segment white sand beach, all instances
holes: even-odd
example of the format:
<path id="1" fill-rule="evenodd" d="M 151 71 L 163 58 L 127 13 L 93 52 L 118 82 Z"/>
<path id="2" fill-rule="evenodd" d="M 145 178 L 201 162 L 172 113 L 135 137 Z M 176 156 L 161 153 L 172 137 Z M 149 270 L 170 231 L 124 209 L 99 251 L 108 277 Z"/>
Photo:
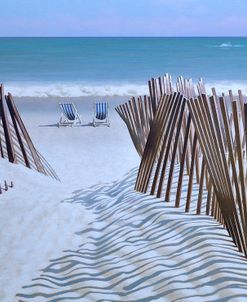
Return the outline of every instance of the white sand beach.
<path id="1" fill-rule="evenodd" d="M 169 203 L 134 191 L 134 183 L 140 159 L 132 143 L 125 125 L 113 108 L 128 99 L 124 98 L 105 97 L 110 106 L 110 127 L 92 127 L 93 105 L 97 97 L 69 98 L 76 106 L 82 118 L 83 125 L 78 127 L 56 127 L 60 114 L 58 103 L 66 100 L 62 98 L 15 98 L 16 104 L 34 143 L 37 148 L 55 170 L 62 182 L 59 182 L 22 166 L 10 164 L 4 160 L 0 161 L 1 180 L 13 181 L 15 187 L 0 195 L 0 259 L 0 302 L 29 301 L 41 302 L 46 301 L 169 301 L 224 301 L 241 302 L 247 300 L 247 261 L 237 250 L 227 232 L 211 217 L 184 213 L 183 209 L 174 209 L 174 202 Z"/>

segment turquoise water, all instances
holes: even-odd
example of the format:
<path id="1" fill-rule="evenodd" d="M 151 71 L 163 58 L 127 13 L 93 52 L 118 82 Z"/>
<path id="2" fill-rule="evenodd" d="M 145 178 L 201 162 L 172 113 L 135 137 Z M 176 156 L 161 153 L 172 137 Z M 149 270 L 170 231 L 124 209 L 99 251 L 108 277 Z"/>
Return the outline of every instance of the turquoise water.
<path id="1" fill-rule="evenodd" d="M 218 85 L 243 86 L 247 85 L 247 38 L 227 38 L 222 38 L 0 38 L 0 61 L 1 79 L 8 87 L 22 95 L 60 95 L 121 94 L 131 94 L 135 92 L 144 92 L 147 80 L 152 77 L 156 77 L 165 73 L 170 73 L 174 78 L 179 75 L 196 80 L 201 77 L 208 83 Z"/>

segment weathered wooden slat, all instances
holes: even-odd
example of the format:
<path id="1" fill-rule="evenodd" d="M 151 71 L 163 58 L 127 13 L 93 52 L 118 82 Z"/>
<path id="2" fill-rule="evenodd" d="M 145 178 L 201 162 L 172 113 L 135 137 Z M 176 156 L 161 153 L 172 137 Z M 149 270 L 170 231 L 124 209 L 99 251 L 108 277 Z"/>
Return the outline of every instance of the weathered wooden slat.
<path id="1" fill-rule="evenodd" d="M 0 115 L 2 122 L 3 129 L 4 133 L 6 146 L 8 158 L 10 162 L 15 163 L 16 161 L 16 156 L 13 141 L 12 135 L 11 134 L 9 121 L 6 109 L 4 103 L 4 88 L 2 84 L 0 87 Z"/>
<path id="2" fill-rule="evenodd" d="M 18 141 L 26 167 L 31 168 L 27 153 L 19 131 L 17 123 L 15 117 L 15 111 L 13 107 L 13 102 L 10 98 L 10 101 L 9 99 L 10 95 L 6 96 L 6 100 L 7 104 L 10 114 L 15 131 Z"/>
<path id="3" fill-rule="evenodd" d="M 191 161 L 190 168 L 189 180 L 187 194 L 185 210 L 185 212 L 189 212 L 190 208 L 191 196 L 193 184 L 194 174 L 195 158 L 196 154 L 197 142 L 197 136 L 198 135 L 194 134 L 193 144 L 192 151 Z"/>
<path id="4" fill-rule="evenodd" d="M 150 97 L 150 102 L 143 105 L 140 97 L 136 104 L 131 105 L 129 115 L 124 117 L 126 124 L 130 118 L 131 128 L 136 137 L 133 141 L 143 149 L 141 162 L 138 172 L 135 189 L 144 193 L 148 192 L 159 197 L 165 192 L 164 200 L 170 201 L 171 187 L 176 186 L 176 193 L 175 206 L 179 207 L 181 203 L 181 194 L 183 185 L 187 186 L 187 195 L 185 211 L 189 211 L 192 203 L 191 196 L 193 190 L 197 190 L 196 214 L 205 213 L 212 216 L 218 221 L 224 225 L 240 251 L 244 252 L 247 257 L 247 194 L 246 189 L 247 185 L 246 156 L 247 144 L 246 140 L 247 132 L 247 106 L 243 101 L 242 93 L 238 90 L 238 100 L 234 101 L 233 93 L 229 91 L 230 105 L 228 109 L 223 95 L 220 99 L 215 89 L 212 89 L 213 96 L 207 96 L 204 82 L 200 79 L 197 85 L 198 95 L 196 95 L 192 81 L 179 77 L 175 85 L 172 84 L 171 77 L 167 75 L 149 81 Z M 178 179 L 174 181 L 174 168 L 176 163 L 180 164 Z M 185 166 L 189 177 L 188 182 L 184 182 Z M 184 100 L 184 114 L 181 114 L 181 101 Z M 208 193 L 204 204 L 204 192 Z M 173 93 L 175 87 L 179 93 Z M 120 115 L 127 115 L 119 110 Z M 146 143 L 141 139 L 146 136 Z M 199 186 L 195 185 L 195 178 Z"/>
<path id="5" fill-rule="evenodd" d="M 183 96 L 179 94 L 175 98 L 174 102 L 176 105 L 171 113 L 170 119 L 168 119 L 167 123 L 167 127 L 165 135 L 164 141 L 167 146 L 164 150 L 164 156 L 163 165 L 162 165 L 160 178 L 157 193 L 157 197 L 160 198 L 162 193 L 164 180 L 165 178 L 166 173 L 166 169 L 168 162 L 168 158 L 171 145 L 172 137 L 173 137 L 173 133 L 181 107 L 181 104 Z"/>
<path id="6" fill-rule="evenodd" d="M 184 171 L 185 162 L 187 153 L 188 142 L 190 129 L 191 129 L 191 116 L 189 113 L 186 126 L 186 130 L 185 134 L 183 147 L 181 160 L 180 163 L 180 167 L 178 180 L 177 191 L 176 196 L 175 207 L 179 207 L 180 206 L 181 196 L 182 187 L 183 183 Z"/>
<path id="7" fill-rule="evenodd" d="M 173 101 L 177 96 L 176 94 L 164 97 L 162 101 L 160 101 L 160 106 L 159 106 L 154 119 L 153 122 L 146 145 L 141 163 L 140 168 L 141 170 L 143 166 L 143 179 L 142 186 L 139 188 L 141 192 L 147 192 L 148 185 L 150 180 L 151 174 L 154 167 L 155 161 L 157 157 L 160 146 L 160 142 L 162 141 L 162 134 L 166 125 L 166 122 L 160 123 L 163 121 L 169 120 L 169 117 L 174 109 L 176 102 Z M 163 146 L 165 143 L 163 141 Z M 138 176 L 137 181 L 138 183 Z"/>
<path id="8" fill-rule="evenodd" d="M 44 167 L 38 155 L 33 143 L 23 122 L 15 105 L 11 94 L 8 94 L 8 96 L 7 100 L 9 108 L 11 108 L 11 113 L 16 122 L 20 128 L 23 135 L 25 139 L 31 153 L 38 172 L 45 174 L 46 174 L 45 168 Z"/>
<path id="9" fill-rule="evenodd" d="M 26 128 L 21 118 L 16 106 L 10 93 L 4 97 L 3 88 L 3 84 L 0 87 L 0 117 L 1 121 L 0 126 L 0 153 L 1 157 L 5 157 L 11 162 L 18 163 L 22 164 L 31 169 L 35 169 L 39 172 L 52 177 L 58 180 L 59 179 L 55 172 L 48 163 L 39 153 L 34 146 Z"/>
<path id="10" fill-rule="evenodd" d="M 202 198 L 204 186 L 204 182 L 205 174 L 206 167 L 204 159 L 202 160 L 202 164 L 200 176 L 199 189 L 197 205 L 196 214 L 199 215 L 201 214 Z"/>
<path id="11" fill-rule="evenodd" d="M 185 111 L 186 100 L 184 99 L 183 98 L 180 112 L 180 116 L 178 119 L 178 123 L 177 123 L 175 140 L 172 147 L 173 147 L 173 151 L 171 160 L 170 165 L 169 175 L 168 178 L 167 187 L 165 195 L 165 201 L 170 201 L 170 194 L 172 185 L 174 169 L 175 164 L 175 160 L 176 156 L 179 151 L 178 148 L 179 138 L 181 134 L 181 130 L 182 122 Z"/>
<path id="12" fill-rule="evenodd" d="M 200 101 L 190 101 L 189 106 L 193 121 L 197 132 L 207 168 L 211 175 L 212 183 L 214 190 L 214 195 L 211 210 L 211 215 L 219 221 L 223 220 L 226 227 L 233 240 L 238 247 L 240 251 L 247 253 L 246 226 L 246 211 L 245 182 L 241 146 L 241 141 L 238 118 L 238 111 L 236 106 L 236 102 L 232 101 L 233 115 L 233 121 L 235 126 L 236 140 L 236 147 L 238 169 L 235 162 L 232 137 L 230 133 L 228 117 L 226 106 L 223 98 L 220 99 L 220 107 L 223 124 L 222 126 L 218 108 L 216 104 L 217 100 L 215 96 L 210 98 L 210 107 L 205 98 Z M 239 170 L 240 176 L 240 183 L 237 177 L 237 170 Z M 228 155 L 227 151 L 228 149 L 231 166 L 228 163 Z M 240 184 L 242 191 L 237 188 Z M 207 214 L 209 210 L 209 206 L 207 206 Z M 224 142 L 224 137 L 225 135 L 226 141 Z M 233 178 L 232 183 L 231 174 Z"/>

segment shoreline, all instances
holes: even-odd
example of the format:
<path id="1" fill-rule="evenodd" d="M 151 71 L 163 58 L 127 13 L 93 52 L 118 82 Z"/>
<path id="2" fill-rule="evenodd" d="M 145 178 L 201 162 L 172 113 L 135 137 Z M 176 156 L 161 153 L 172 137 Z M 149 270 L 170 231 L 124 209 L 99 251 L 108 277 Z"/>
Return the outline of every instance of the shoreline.
<path id="1" fill-rule="evenodd" d="M 64 98 L 82 98 L 86 97 L 99 98 L 130 98 L 133 96 L 149 95 L 148 82 L 152 77 L 156 78 L 158 75 L 151 75 L 146 80 L 140 81 L 112 83 L 90 83 L 64 82 L 56 83 L 56 81 L 45 83 L 40 82 L 34 83 L 30 82 L 18 82 L 14 84 L 13 83 L 3 82 L 5 89 L 5 93 L 10 92 L 15 98 L 55 98 L 59 97 Z M 202 77 L 203 82 L 204 81 L 206 90 L 210 92 L 212 88 L 215 88 L 218 93 L 228 93 L 229 90 L 232 90 L 234 94 L 237 94 L 238 90 L 242 90 L 243 95 L 247 95 L 247 81 L 239 80 L 209 80 L 209 81 Z M 199 79 L 193 78 L 193 82 L 195 85 L 198 83 Z M 177 77 L 173 76 L 172 78 L 175 83 Z M 190 77 L 185 75 L 184 79 L 191 79 Z"/>

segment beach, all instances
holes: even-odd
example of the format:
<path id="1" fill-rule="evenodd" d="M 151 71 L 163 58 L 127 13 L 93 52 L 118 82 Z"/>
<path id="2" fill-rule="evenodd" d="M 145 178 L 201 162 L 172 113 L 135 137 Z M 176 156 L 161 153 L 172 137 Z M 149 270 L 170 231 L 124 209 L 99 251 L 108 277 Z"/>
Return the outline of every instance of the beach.
<path id="1" fill-rule="evenodd" d="M 46 159 L 59 176 L 60 182 L 19 165 L 10 164 L 3 159 L 0 164 L 4 179 L 14 182 L 14 187 L 3 193 L 0 199 L 1 244 L 0 255 L 2 260 L 0 264 L 1 278 L 0 301 L 7 301 L 86 301 L 189 301 L 246 301 L 247 262 L 237 250 L 225 229 L 209 216 L 184 213 L 183 209 L 174 209 L 174 194 L 169 203 L 151 196 L 134 192 L 134 185 L 140 160 L 130 138 L 127 128 L 114 109 L 119 104 L 129 99 L 124 97 L 100 97 L 110 104 L 110 127 L 92 127 L 93 106 L 99 97 L 59 98 L 15 98 L 16 104 L 32 139 L 36 147 Z M 60 116 L 59 102 L 73 101 L 82 119 L 82 126 L 74 127 L 56 127 Z"/>
<path id="2" fill-rule="evenodd" d="M 126 167 L 130 168 L 139 164 L 139 159 L 132 145 L 127 129 L 115 110 L 115 106 L 129 99 L 126 97 L 82 97 L 80 98 L 15 98 L 16 102 L 24 121 L 35 144 L 60 177 L 62 182 L 73 190 L 79 186 L 86 187 L 95 184 L 106 179 L 112 181 L 118 178 L 122 175 L 127 172 Z M 58 128 L 57 125 L 61 115 L 61 111 L 59 107 L 59 103 L 69 101 L 74 103 L 82 120 L 82 125 L 78 127 L 64 127 Z M 111 127 L 107 127 L 101 126 L 96 128 L 92 127 L 94 112 L 94 104 L 99 98 L 109 102 Z M 112 163 L 116 163 L 115 169 L 111 169 Z"/>
<path id="3" fill-rule="evenodd" d="M 238 89 L 242 89 L 244 100 L 247 92 L 246 69 L 246 56 L 247 38 L 235 37 L 192 38 L 0 38 L 0 53 L 1 79 L 4 85 L 4 95 L 11 93 L 20 115 L 35 147 L 53 168 L 59 181 L 20 164 L 12 164 L 5 159 L 0 160 L 0 186 L 13 182 L 14 187 L 0 193 L 0 302 L 42 302 L 83 301 L 146 302 L 150 301 L 169 302 L 227 301 L 236 302 L 247 301 L 247 263 L 244 254 L 240 253 L 226 229 L 211 216 L 205 214 L 208 190 L 202 188 L 201 215 L 196 215 L 199 185 L 191 175 L 191 197 L 189 213 L 184 213 L 189 180 L 188 174 L 184 173 L 179 208 L 175 208 L 176 192 L 179 174 L 179 159 L 173 161 L 170 202 L 165 201 L 165 195 L 168 173 L 164 177 L 160 198 L 134 190 L 141 159 L 137 152 L 125 123 L 114 109 L 134 97 L 150 94 L 148 80 L 170 73 L 174 84 L 181 74 L 180 83 L 197 82 L 202 76 L 208 93 L 215 86 L 218 95 L 225 92 L 227 104 L 231 104 L 228 89 L 237 97 Z M 59 103 L 74 103 L 82 123 L 73 127 L 57 127 L 61 114 Z M 104 125 L 93 127 L 95 102 L 104 101 L 109 104 L 110 128 Z M 164 127 L 162 136 L 166 135 L 166 124 L 158 123 L 153 132 L 158 141 L 160 128 Z M 160 155 L 160 164 L 168 157 L 167 172 L 170 167 L 172 149 L 165 155 Z M 141 139 L 144 127 L 143 119 L 136 131 L 137 141 Z M 175 140 L 175 132 L 169 130 L 171 146 Z M 182 130 L 189 129 L 188 123 L 180 124 Z M 155 167 L 159 160 L 150 153 Z M 149 128 L 151 119 L 147 120 L 144 133 Z M 151 136 L 150 151 L 155 143 Z M 148 159 L 146 167 L 152 166 L 152 161 Z M 168 125 L 176 125 L 175 118 Z M 148 175 L 143 168 L 143 179 Z M 206 176 L 209 187 L 211 179 Z M 13 144 L 18 144 L 16 135 Z M 178 144 L 180 152 L 184 146 Z M 155 172 L 150 170 L 151 179 Z M 210 198 L 214 192 L 210 189 Z M 157 144 L 157 151 L 162 150 Z"/>
<path id="4" fill-rule="evenodd" d="M 60 250 L 71 248 L 78 239 L 73 234 L 94 218 L 93 213 L 87 214 L 78 205 L 71 211 L 67 203 L 61 203 L 65 199 L 70 197 L 72 192 L 103 183 L 107 181 L 112 182 L 120 178 L 132 168 L 138 165 L 139 159 L 130 140 L 127 130 L 115 111 L 113 107 L 123 100 L 106 99 L 110 101 L 110 115 L 111 127 L 99 127 L 95 128 L 90 125 L 93 119 L 93 105 L 97 98 L 76 98 L 70 99 L 76 106 L 82 118 L 82 127 L 56 127 L 61 114 L 58 103 L 66 100 L 62 98 L 49 99 L 45 98 L 34 98 L 20 99 L 16 98 L 15 102 L 32 139 L 36 147 L 51 165 L 61 179 L 61 183 L 20 165 L 9 164 L 5 159 L 1 161 L 2 178 L 1 183 L 5 180 L 14 182 L 14 188 L 1 194 L 1 256 L 4 260 L 1 264 L 1 290 L 0 297 L 1 301 L 15 301 L 16 290 L 8 279 L 15 280 L 19 286 L 24 285 L 22 281 L 30 282 L 33 269 L 37 272 L 48 259 L 56 255 L 55 250 L 60 246 Z M 30 258 L 30 263 L 25 262 Z"/>

